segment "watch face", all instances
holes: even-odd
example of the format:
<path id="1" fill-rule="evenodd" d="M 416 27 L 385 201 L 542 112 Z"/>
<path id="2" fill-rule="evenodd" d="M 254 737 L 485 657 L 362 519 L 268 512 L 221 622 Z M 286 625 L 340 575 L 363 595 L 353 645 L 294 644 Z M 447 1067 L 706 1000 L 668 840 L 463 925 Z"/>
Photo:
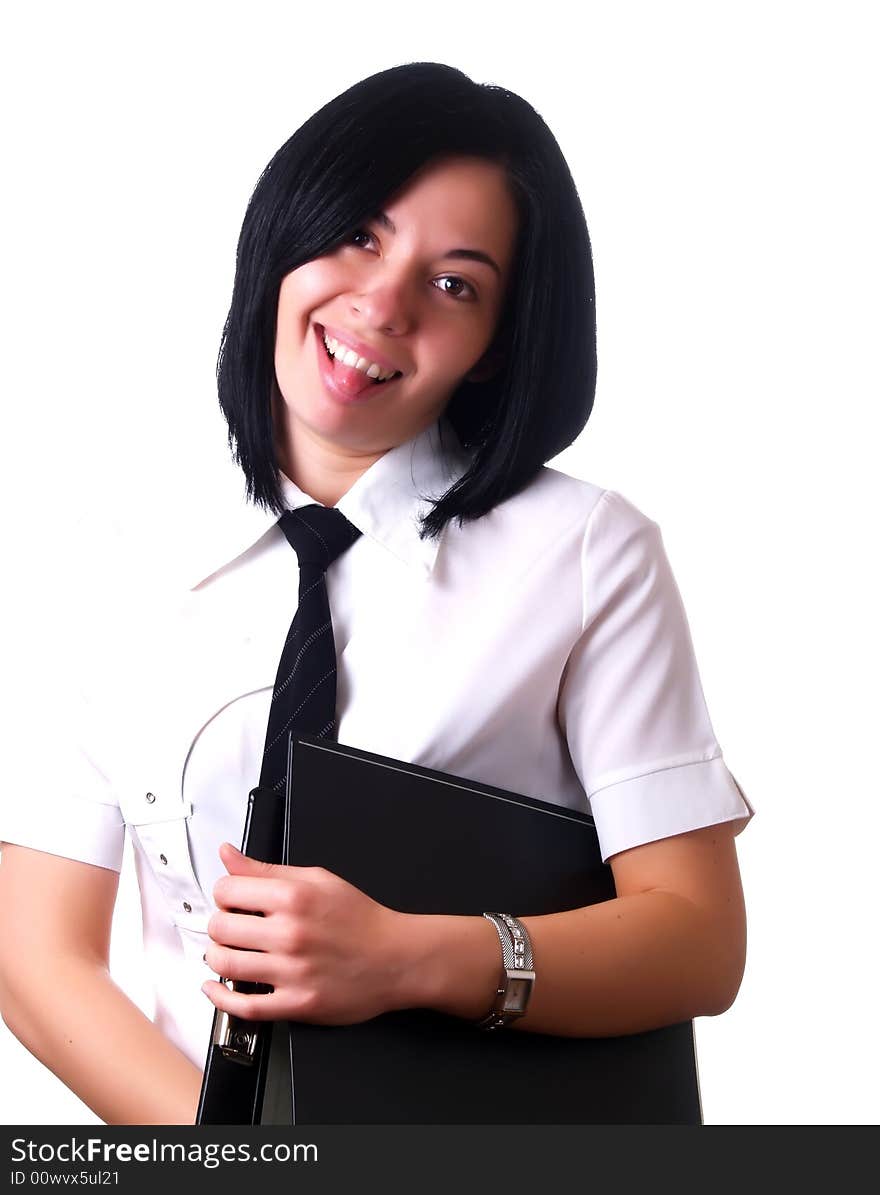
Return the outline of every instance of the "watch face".
<path id="1" fill-rule="evenodd" d="M 506 1013 L 514 1012 L 523 1012 L 527 1004 L 533 981 L 530 974 L 529 979 L 518 977 L 509 977 L 502 1011 Z"/>

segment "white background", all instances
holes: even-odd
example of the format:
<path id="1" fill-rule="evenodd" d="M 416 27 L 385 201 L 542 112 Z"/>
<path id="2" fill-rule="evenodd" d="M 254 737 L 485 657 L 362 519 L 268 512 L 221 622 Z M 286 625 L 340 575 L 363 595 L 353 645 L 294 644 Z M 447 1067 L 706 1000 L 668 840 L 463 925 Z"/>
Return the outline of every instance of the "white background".
<path id="1" fill-rule="evenodd" d="M 4 652 L 3 702 L 47 722 L 47 756 L 33 767 L 51 774 L 51 702 L 29 662 L 40 623 L 64 597 L 51 546 L 81 511 L 105 502 L 170 502 L 174 463 L 200 469 L 226 444 L 214 396 L 214 364 L 232 283 L 236 239 L 252 187 L 273 152 L 319 106 L 361 77 L 406 61 L 438 60 L 522 94 L 556 133 L 582 196 L 595 251 L 600 376 L 594 413 L 580 441 L 554 464 L 623 493 L 660 524 L 689 618 L 710 713 L 726 759 L 758 812 L 737 843 L 749 910 L 749 959 L 738 1001 L 725 1015 L 696 1022 L 705 1118 L 708 1124 L 871 1123 L 878 1121 L 876 941 L 877 776 L 874 767 L 877 659 L 876 523 L 878 236 L 876 39 L 872 3 L 609 3 L 304 5 L 293 3 L 82 3 L 23 6 L 4 22 L 0 83 L 5 119 L 2 235 Z M 0 1025 L 0 1123 L 99 1123 L 83 1105 Z M 126 872 L 115 925 L 112 968 L 121 985 L 146 1004 L 131 878 Z"/>

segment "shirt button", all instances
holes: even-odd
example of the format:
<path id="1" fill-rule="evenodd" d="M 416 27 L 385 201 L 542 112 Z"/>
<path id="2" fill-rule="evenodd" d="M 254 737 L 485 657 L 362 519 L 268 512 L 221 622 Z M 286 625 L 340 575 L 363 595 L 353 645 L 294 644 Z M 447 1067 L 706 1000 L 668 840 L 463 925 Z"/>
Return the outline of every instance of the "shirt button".
<path id="1" fill-rule="evenodd" d="M 167 865 L 168 859 L 167 861 L 167 857 L 163 854 L 160 854 L 160 860 L 163 865 Z"/>
<path id="2" fill-rule="evenodd" d="M 145 797 L 146 801 L 150 804 L 154 803 L 156 799 L 155 795 L 151 792 L 147 792 Z"/>
<path id="3" fill-rule="evenodd" d="M 189 913 L 192 911 L 192 907 L 188 902 L 184 901 L 183 903 L 183 907 L 186 912 Z"/>

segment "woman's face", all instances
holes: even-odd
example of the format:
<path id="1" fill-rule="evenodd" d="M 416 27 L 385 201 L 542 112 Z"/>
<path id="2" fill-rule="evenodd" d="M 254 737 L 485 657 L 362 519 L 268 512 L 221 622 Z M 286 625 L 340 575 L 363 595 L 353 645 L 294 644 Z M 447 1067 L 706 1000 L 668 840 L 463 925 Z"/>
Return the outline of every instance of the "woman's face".
<path id="1" fill-rule="evenodd" d="M 502 167 L 482 159 L 460 157 L 431 162 L 343 245 L 289 273 L 281 283 L 276 324 L 275 367 L 280 399 L 274 414 L 282 468 L 290 457 L 287 446 L 301 437 L 353 455 L 376 455 L 407 441 L 435 421 L 462 379 L 472 371 L 477 381 L 504 362 L 481 362 L 497 326 L 510 273 L 517 229 L 517 214 Z M 381 378 L 393 372 L 389 381 L 373 381 L 379 368 Z"/>

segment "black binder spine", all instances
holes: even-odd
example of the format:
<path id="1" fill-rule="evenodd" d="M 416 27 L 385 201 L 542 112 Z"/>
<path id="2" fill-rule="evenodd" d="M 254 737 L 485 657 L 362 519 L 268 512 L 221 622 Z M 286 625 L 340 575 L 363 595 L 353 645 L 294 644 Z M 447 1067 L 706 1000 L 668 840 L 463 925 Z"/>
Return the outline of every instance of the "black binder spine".
<path id="1" fill-rule="evenodd" d="M 267 1075 L 272 1022 L 246 1021 L 215 1010 L 195 1124 L 259 1124 Z M 271 790 L 256 788 L 250 792 L 241 852 L 250 857 L 272 863 L 282 863 L 286 848 L 284 823 L 289 800 L 289 779 L 284 796 Z M 272 991 L 267 985 L 233 980 L 233 990 L 251 993 Z"/>

